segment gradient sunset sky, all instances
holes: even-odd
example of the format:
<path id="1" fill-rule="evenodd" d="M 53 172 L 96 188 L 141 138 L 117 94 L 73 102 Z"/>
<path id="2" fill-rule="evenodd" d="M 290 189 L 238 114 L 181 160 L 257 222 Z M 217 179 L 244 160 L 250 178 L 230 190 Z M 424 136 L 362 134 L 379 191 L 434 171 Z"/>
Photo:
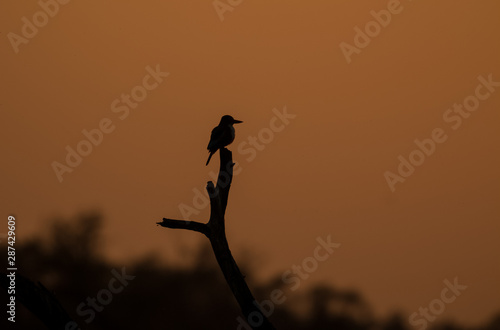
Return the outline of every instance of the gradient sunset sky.
<path id="1" fill-rule="evenodd" d="M 500 308 L 500 204 L 500 150 L 499 127 L 500 87 L 484 86 L 484 80 L 500 81 L 500 3 L 496 1 L 401 1 L 387 26 L 370 32 L 373 36 L 347 58 L 340 45 L 355 45 L 356 30 L 375 20 L 372 11 L 386 10 L 395 1 L 245 1 L 219 16 L 211 1 L 69 1 L 44 22 L 37 1 L 4 1 L 0 6 L 1 63 L 0 114 L 2 163 L 1 216 L 16 215 L 18 244 L 43 230 L 52 217 L 72 218 L 81 211 L 100 210 L 105 218 L 105 251 L 109 257 L 124 263 L 156 250 L 166 262 L 179 262 L 181 248 L 193 249 L 206 239 L 197 233 L 169 230 L 154 225 L 164 217 L 182 219 L 180 205 L 191 206 L 198 191 L 206 195 L 205 184 L 218 168 L 218 153 L 205 168 L 210 131 L 225 113 L 241 120 L 234 143 L 230 147 L 241 171 L 234 177 L 226 215 L 228 240 L 236 258 L 244 250 L 257 258 L 258 276 L 263 280 L 286 270 L 311 256 L 320 236 L 342 244 L 304 283 L 303 289 L 318 282 L 359 289 L 381 315 L 399 308 L 410 314 L 440 296 L 444 280 L 457 279 L 468 288 L 439 316 L 473 324 L 484 321 Z M 66 164 L 67 146 L 75 149 L 85 137 L 81 130 L 95 130 L 103 120 L 113 128 L 81 163 L 58 179 L 52 163 Z M 398 176 L 399 155 L 407 160 L 419 142 L 432 137 L 434 129 L 447 137 L 406 178 L 390 187 L 384 175 L 388 170 Z M 144 100 L 128 106 L 121 96 L 133 91 Z M 452 112 L 454 104 L 462 104 L 466 98 L 474 111 Z M 208 206 L 189 218 L 198 221 L 208 221 Z M 285 109 L 292 116 L 285 125 L 275 117 Z M 170 73 L 156 79 L 144 77 L 156 70 Z M 35 17 L 41 27 L 22 28 Z M 483 100 L 472 103 L 478 89 Z M 255 136 L 260 146 L 249 144 Z M 145 81 L 150 90 L 141 89 Z"/>

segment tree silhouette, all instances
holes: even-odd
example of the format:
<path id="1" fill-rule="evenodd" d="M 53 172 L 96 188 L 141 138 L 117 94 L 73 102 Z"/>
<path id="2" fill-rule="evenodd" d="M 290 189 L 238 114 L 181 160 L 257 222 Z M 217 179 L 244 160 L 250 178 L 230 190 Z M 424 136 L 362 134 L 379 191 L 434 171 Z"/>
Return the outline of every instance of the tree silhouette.
<path id="1" fill-rule="evenodd" d="M 232 152 L 225 148 L 220 148 L 220 168 L 216 186 L 210 180 L 207 184 L 207 191 L 209 195 L 211 208 L 209 221 L 206 224 L 198 222 L 168 219 L 164 218 L 162 222 L 156 223 L 164 227 L 178 229 L 185 229 L 199 232 L 205 235 L 209 240 L 220 268 L 249 325 L 254 329 L 275 329 L 261 310 L 244 279 L 230 251 L 225 232 L 225 220 L 224 218 L 231 184 L 233 176 L 233 169 Z"/>
<path id="2" fill-rule="evenodd" d="M 209 244 L 201 245 L 188 256 L 189 266 L 182 268 L 166 263 L 164 259 L 154 254 L 147 255 L 138 260 L 117 264 L 102 257 L 100 243 L 102 219 L 98 213 L 87 213 L 71 219 L 60 219 L 35 237 L 25 239 L 16 246 L 18 269 L 26 280 L 25 293 L 30 299 L 40 301 L 42 313 L 25 309 L 18 300 L 15 327 L 21 329 L 58 329 L 40 321 L 57 322 L 58 314 L 49 312 L 59 309 L 49 307 L 54 304 L 63 306 L 70 318 L 74 320 L 84 329 L 102 330 L 115 329 L 152 329 L 165 328 L 175 330 L 203 329 L 207 330 L 238 329 L 239 308 L 232 300 L 232 295 L 221 273 Z M 307 290 L 291 291 L 278 275 L 266 282 L 253 285 L 256 298 L 260 300 L 269 298 L 269 293 L 276 289 L 286 292 L 287 304 L 274 306 L 273 321 L 277 328 L 289 330 L 357 329 L 368 330 L 410 330 L 408 315 L 397 314 L 382 320 L 375 318 L 362 296 L 354 291 L 319 284 Z M 124 267 L 137 278 L 121 292 L 90 322 L 76 308 L 89 297 L 95 297 L 97 293 L 108 285 L 112 270 Z M 429 324 L 431 330 L 500 330 L 500 314 L 496 313 L 481 325 L 472 327 L 448 322 Z M 0 329 L 10 329 L 12 325 L 5 316 L 0 318 Z M 7 301 L 6 290 L 0 290 L 0 301 Z M 0 242 L 0 249 L 6 251 L 5 242 Z M 307 313 L 297 314 L 297 306 Z M 0 280 L 0 286 L 6 288 L 5 281 Z M 42 282 L 46 289 L 41 288 L 37 281 Z M 0 278 L 5 280 L 5 274 L 1 274 Z M 57 302 L 48 302 L 54 298 Z"/>

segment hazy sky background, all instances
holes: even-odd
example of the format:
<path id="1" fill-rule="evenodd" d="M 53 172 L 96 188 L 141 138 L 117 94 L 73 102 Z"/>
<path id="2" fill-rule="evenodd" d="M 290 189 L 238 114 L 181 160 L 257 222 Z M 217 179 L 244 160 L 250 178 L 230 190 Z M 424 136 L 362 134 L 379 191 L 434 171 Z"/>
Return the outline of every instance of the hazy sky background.
<path id="1" fill-rule="evenodd" d="M 243 121 L 231 149 L 242 170 L 234 179 L 226 215 L 228 239 L 236 257 L 246 250 L 257 259 L 260 278 L 279 274 L 312 255 L 318 237 L 331 237 L 342 246 L 304 282 L 304 287 L 320 282 L 359 289 L 381 314 L 399 308 L 410 314 L 440 296 L 444 280 L 456 278 L 469 288 L 440 317 L 480 323 L 500 308 L 499 289 L 500 142 L 498 138 L 500 87 L 454 130 L 442 118 L 446 110 L 474 93 L 480 75 L 500 82 L 500 3 L 496 1 L 401 1 L 402 11 L 348 63 L 339 46 L 343 42 L 354 44 L 355 26 L 362 28 L 373 18 L 369 11 L 386 9 L 389 1 L 244 1 L 220 19 L 211 1 L 73 1 L 59 7 L 59 12 L 15 53 L 7 34 L 12 32 L 22 36 L 23 16 L 31 21 L 40 8 L 37 1 L 4 1 L 0 6 L 1 61 L 0 126 L 2 159 L 1 216 L 16 214 L 18 223 L 18 243 L 43 230 L 53 216 L 72 217 L 79 212 L 97 209 L 106 217 L 106 254 L 123 262 L 155 250 L 168 262 L 178 261 L 183 249 L 196 247 L 204 238 L 199 233 L 163 229 L 154 224 L 163 217 L 180 218 L 179 204 L 193 205 L 194 189 L 202 190 L 220 161 L 218 156 L 205 168 L 210 131 L 225 113 Z M 406 158 L 416 147 L 413 140 L 429 138 L 433 129 L 442 127 L 448 138 L 392 193 L 384 177 L 384 171 L 397 172 L 399 154 Z M 95 129 L 103 118 L 109 118 L 115 127 L 60 184 L 50 163 L 65 161 L 67 145 L 75 148 L 83 138 L 82 129 Z M 122 120 L 110 107 L 114 100 L 141 84 L 149 66 L 171 74 Z M 248 162 L 249 155 L 238 152 L 239 145 L 269 126 L 275 110 L 285 108 L 296 117 Z M 208 221 L 208 207 L 190 219 Z"/>

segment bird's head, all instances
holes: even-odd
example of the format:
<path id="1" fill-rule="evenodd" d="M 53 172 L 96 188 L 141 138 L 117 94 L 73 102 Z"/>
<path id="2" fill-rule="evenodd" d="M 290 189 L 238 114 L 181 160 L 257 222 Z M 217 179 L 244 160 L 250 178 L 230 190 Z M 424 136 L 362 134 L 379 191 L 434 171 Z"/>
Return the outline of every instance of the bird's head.
<path id="1" fill-rule="evenodd" d="M 234 119 L 232 116 L 228 115 L 224 115 L 221 119 L 219 126 L 220 125 L 231 125 L 239 123 L 242 123 L 242 121 Z"/>

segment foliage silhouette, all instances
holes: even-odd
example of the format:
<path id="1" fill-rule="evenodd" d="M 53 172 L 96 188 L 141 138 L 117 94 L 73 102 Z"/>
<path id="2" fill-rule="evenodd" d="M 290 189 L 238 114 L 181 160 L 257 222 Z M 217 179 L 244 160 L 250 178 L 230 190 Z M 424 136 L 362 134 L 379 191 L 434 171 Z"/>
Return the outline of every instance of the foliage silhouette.
<path id="1" fill-rule="evenodd" d="M 192 267 L 180 269 L 164 264 L 156 255 L 149 255 L 125 267 L 127 273 L 135 276 L 128 286 L 113 296 L 112 301 L 96 314 L 94 319 L 87 323 L 88 315 L 81 316 L 77 311 L 77 307 L 86 301 L 87 297 L 95 297 L 101 289 L 107 288 L 112 275 L 111 270 L 120 270 L 123 266 L 107 261 L 100 252 L 102 219 L 98 213 L 81 214 L 70 221 L 56 220 L 47 232 L 24 243 L 18 243 L 16 248 L 18 267 L 24 277 L 41 283 L 54 294 L 71 318 L 80 324 L 82 329 L 208 329 L 237 329 L 240 312 L 208 246 L 200 247 Z M 278 329 L 291 330 L 371 329 L 394 330 L 410 329 L 407 317 L 397 314 L 386 320 L 379 320 L 374 317 L 370 308 L 359 293 L 326 286 L 317 286 L 306 292 L 289 292 L 278 276 L 267 283 L 256 288 L 255 295 L 258 302 L 268 298 L 271 291 L 281 287 L 288 299 L 282 304 L 277 306 L 270 317 Z M 40 320 L 18 302 L 15 329 L 46 329 Z M 434 325 L 434 329 L 461 330 L 465 329 L 492 330 L 500 329 L 500 313 L 483 326 L 473 328 L 447 323 Z M 305 306 L 306 314 L 302 317 L 296 312 L 295 305 Z M 12 326 L 2 317 L 0 328 L 7 329 Z M 5 303 L 7 297 L 5 290 L 0 290 L 0 295 Z M 5 251 L 5 241 L 0 246 Z M 193 318 L 193 309 L 197 317 Z"/>

